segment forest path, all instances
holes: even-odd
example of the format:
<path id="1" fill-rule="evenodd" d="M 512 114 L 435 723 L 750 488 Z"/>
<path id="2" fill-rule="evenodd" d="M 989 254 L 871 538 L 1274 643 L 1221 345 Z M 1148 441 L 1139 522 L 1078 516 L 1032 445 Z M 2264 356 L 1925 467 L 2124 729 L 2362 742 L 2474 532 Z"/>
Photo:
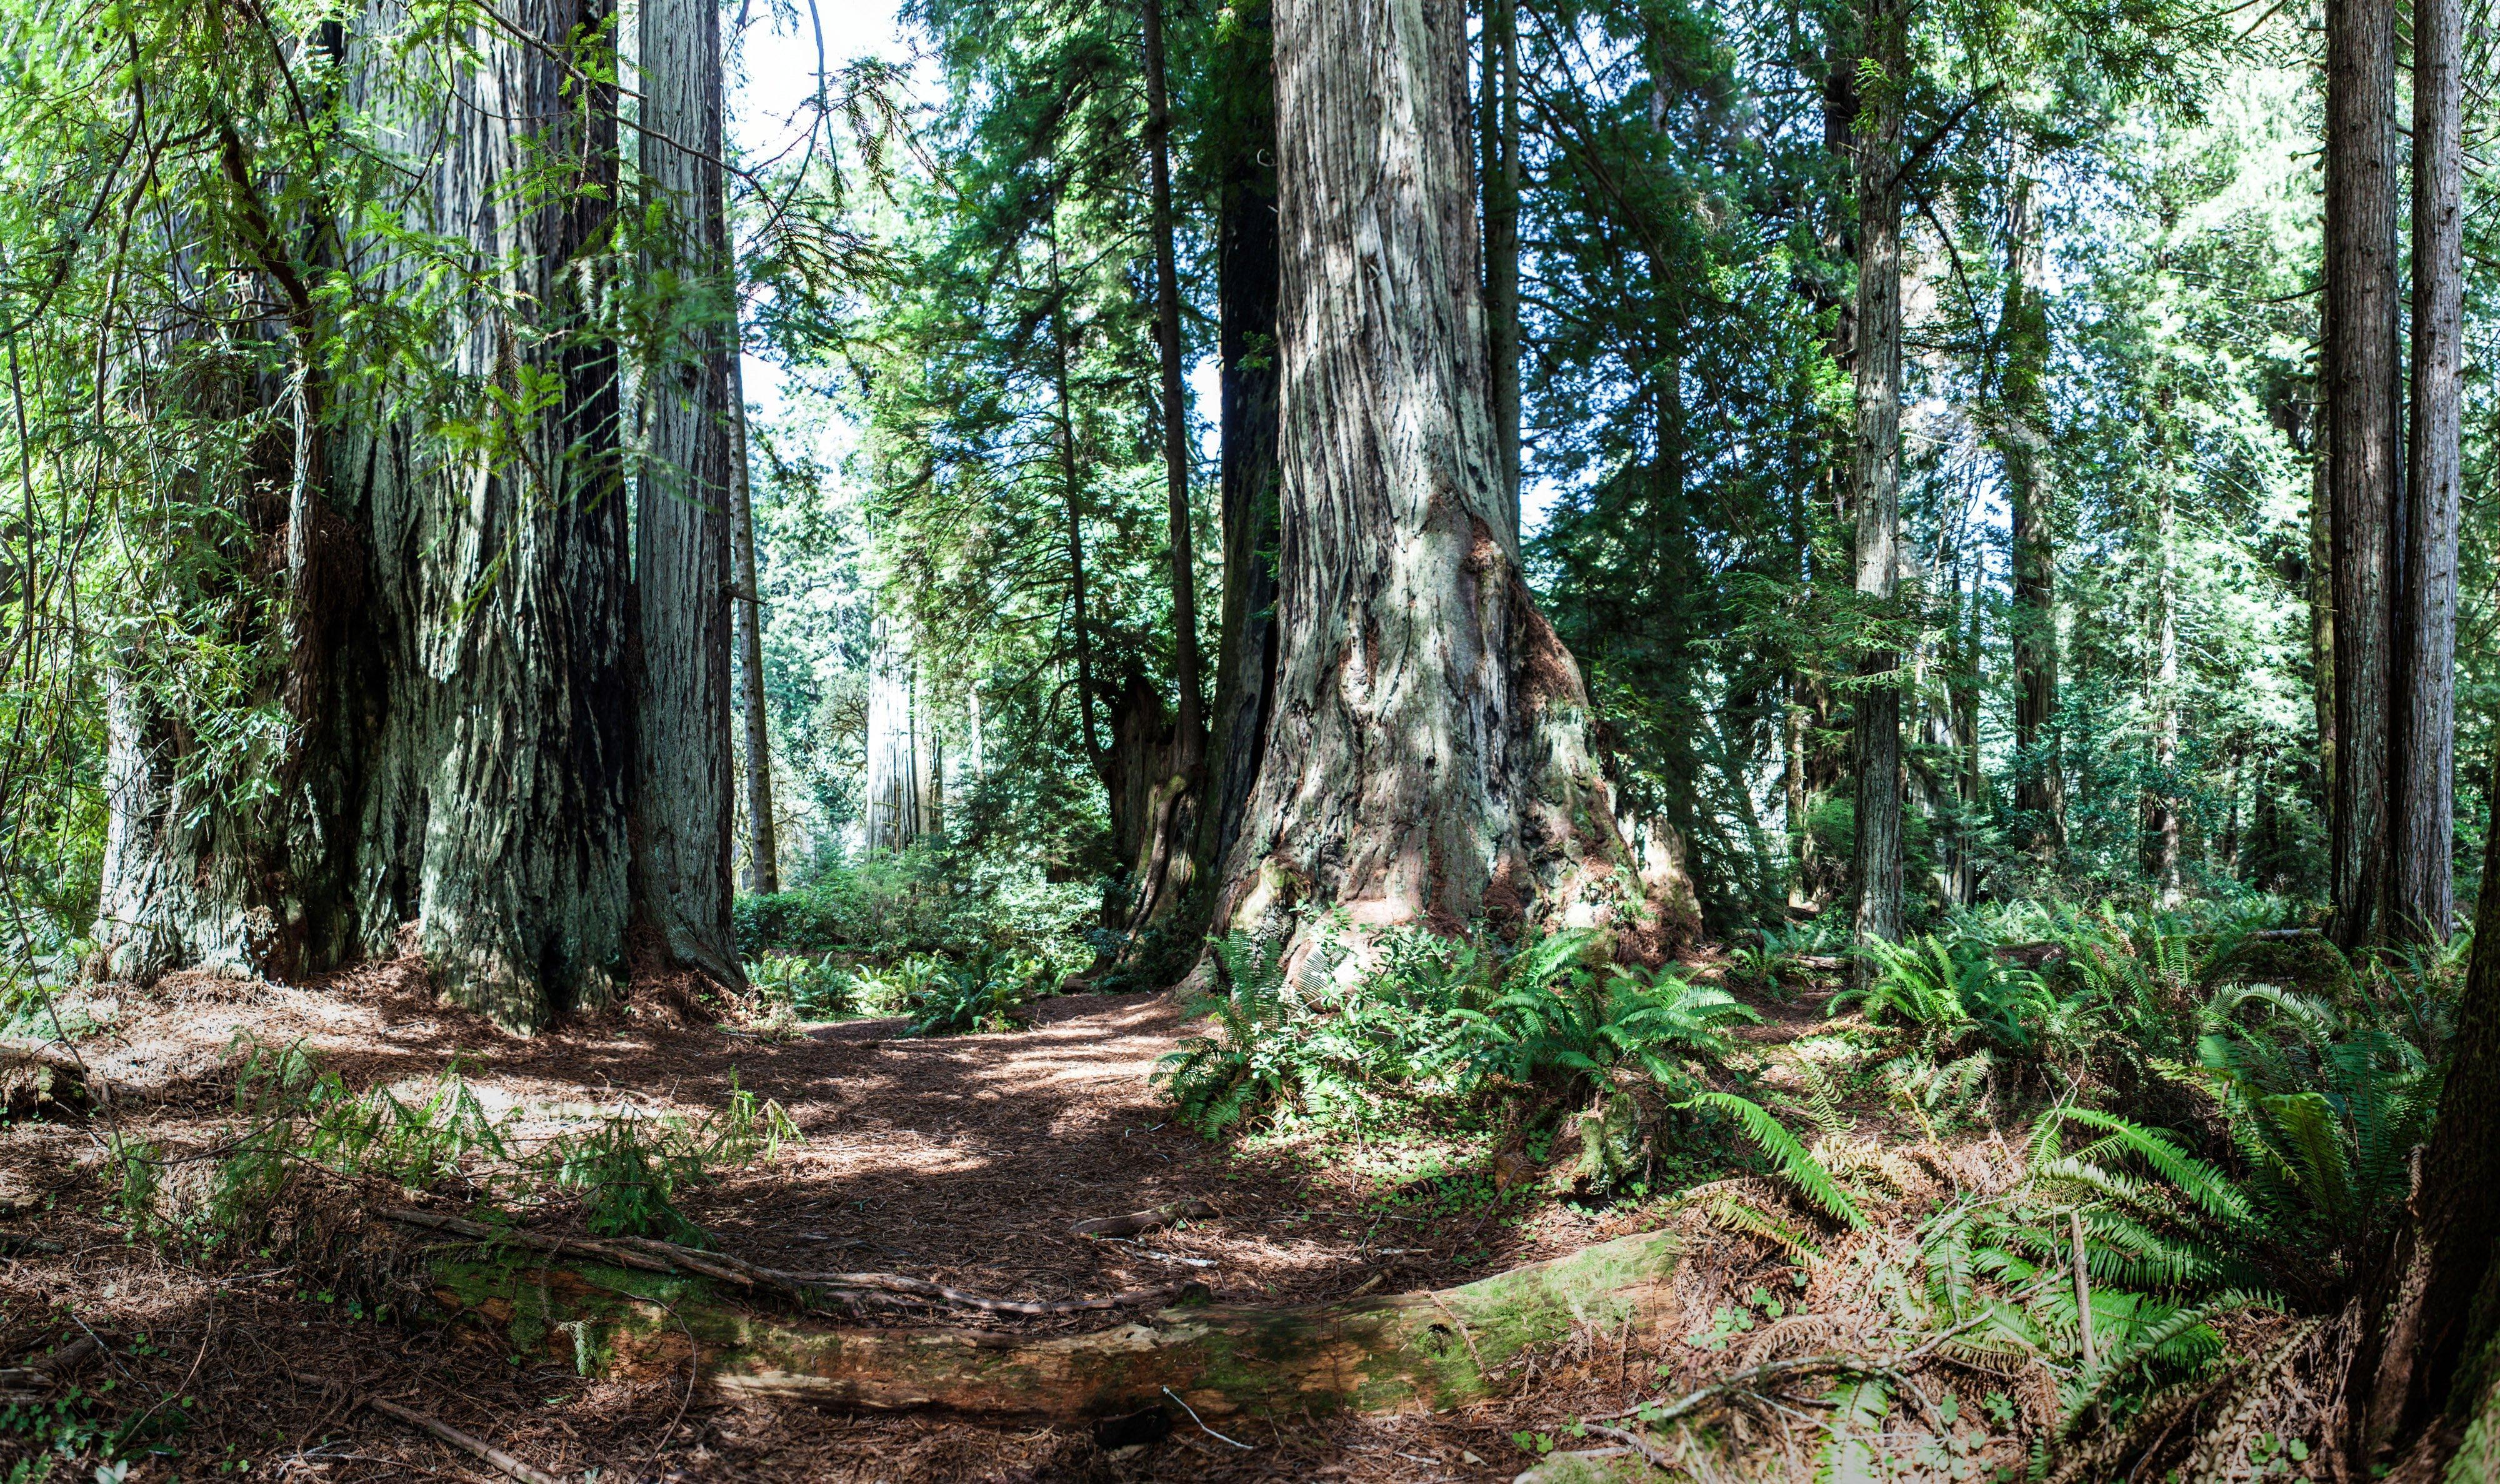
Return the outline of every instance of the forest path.
<path id="1" fill-rule="evenodd" d="M 1502 1206 L 1465 1195 L 1471 1178 L 1287 1148 L 1210 1144 L 1179 1126 L 1150 1081 L 1155 1063 L 1191 1031 L 1168 995 L 1071 995 L 1036 1004 L 1031 1027 L 1004 1034 L 913 1039 L 899 1019 L 845 1021 L 780 1041 L 650 1012 L 587 1017 L 523 1041 L 435 1003 L 411 966 L 378 965 L 312 988 L 180 974 L 140 995 L 106 985 L 75 1007 L 85 1064 L 115 1085 L 119 1132 L 168 1149 L 206 1147 L 231 1130 L 239 1036 L 271 1048 L 299 1044 L 352 1087 L 421 1097 L 453 1063 L 524 1147 L 624 1104 L 645 1114 L 707 1115 L 739 1085 L 783 1105 L 807 1138 L 748 1168 L 726 1171 L 680 1202 L 724 1252 L 789 1269 L 893 1272 L 1007 1296 L 1057 1300 L 1196 1278 L 1229 1301 L 1268 1306 L 1452 1285 L 1650 1223 L 1542 1198 Z M 346 1484 L 436 1474 L 475 1478 L 468 1460 L 397 1423 L 342 1420 L 343 1398 L 315 1375 L 393 1397 L 574 1478 L 590 1464 L 634 1480 L 983 1481 L 1329 1478 L 1399 1484 L 1506 1479 L 1526 1461 L 1507 1440 L 1562 1385 L 1605 1383 L 1581 1409 L 1619 1403 L 1625 1356 L 1583 1354 L 1531 1388 L 1459 1414 L 1267 1422 L 1248 1453 L 1185 1428 L 1156 1449 L 1105 1459 L 1085 1434 L 920 1413 L 850 1414 L 772 1398 L 691 1395 L 676 1372 L 581 1382 L 568 1366 L 499 1364 L 467 1330 L 422 1322 L 389 1337 L 303 1279 L 283 1254 L 169 1263 L 151 1242 L 130 1242 L 95 1178 L 95 1129 L 38 1121 L 0 1139 L 0 1235 L 42 1239 L 55 1255 L 0 1262 L 0 1362 L 61 1341 L 76 1321 L 107 1336 L 135 1396 L 188 1395 L 181 1455 L 316 1471 Z M 1127 1242 L 1070 1236 L 1073 1222 L 1197 1198 L 1218 1213 Z M 858 1322 L 904 1327 L 978 1323 L 966 1314 L 869 1313 Z M 1069 1331 L 1121 1322 L 1101 1313 L 1019 1325 Z M 579 1212 L 558 1204 L 531 1224 L 577 1230 Z M 21 1451 L 0 1435 L 0 1473 Z"/>

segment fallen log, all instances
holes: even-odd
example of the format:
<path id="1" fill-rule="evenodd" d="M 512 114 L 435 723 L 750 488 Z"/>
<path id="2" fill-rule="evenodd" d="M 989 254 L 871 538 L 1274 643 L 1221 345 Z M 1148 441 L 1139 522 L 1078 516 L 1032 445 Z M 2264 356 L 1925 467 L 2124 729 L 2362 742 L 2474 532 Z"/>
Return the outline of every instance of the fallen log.
<path id="1" fill-rule="evenodd" d="M 843 1327 L 757 1310 L 726 1299 L 716 1278 L 583 1260 L 531 1261 L 502 1249 L 479 1261 L 441 1252 L 430 1259 L 436 1303 L 492 1330 L 505 1354 L 546 1354 L 588 1373 L 649 1377 L 696 1373 L 719 1390 L 874 1410 L 938 1409 L 995 1417 L 1071 1421 L 1125 1415 L 1164 1404 L 1167 1392 L 1202 1416 L 1344 1410 L 1379 1412 L 1446 1407 L 1489 1396 L 1499 1372 L 1525 1349 L 1561 1339 L 1582 1324 L 1610 1336 L 1661 1334 L 1677 1316 L 1667 1286 L 1681 1255 L 1676 1238 L 1662 1233 L 1625 1238 L 1455 1288 L 1283 1307 L 1179 1306 L 1117 1327 L 1080 1335 L 1032 1335 L 956 1330 Z"/>
<path id="2" fill-rule="evenodd" d="M 1015 1301 L 971 1293 L 927 1280 L 881 1273 L 792 1272 L 662 1241 L 635 1238 L 564 1238 L 514 1228 L 499 1228 L 465 1218 L 404 1208 L 390 1208 L 381 1213 L 394 1222 L 443 1231 L 492 1245 L 510 1245 L 650 1272 L 687 1274 L 716 1279 L 743 1289 L 774 1293 L 806 1307 L 821 1302 L 891 1297 L 936 1306 L 1028 1317 L 1055 1317 L 1107 1310 L 1159 1306 L 1206 1295 L 1203 1285 L 1193 1282 L 1173 1283 L 1102 1297 L 1069 1301 Z"/>

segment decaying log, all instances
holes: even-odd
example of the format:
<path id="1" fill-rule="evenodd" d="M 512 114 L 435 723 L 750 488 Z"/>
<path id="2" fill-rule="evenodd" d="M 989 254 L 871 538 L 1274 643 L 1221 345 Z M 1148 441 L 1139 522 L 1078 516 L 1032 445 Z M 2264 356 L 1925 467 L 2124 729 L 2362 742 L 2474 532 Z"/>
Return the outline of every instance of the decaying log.
<path id="1" fill-rule="evenodd" d="M 1451 1289 L 1272 1308 L 1208 1305 L 1167 1308 L 1135 1322 L 1080 1336 L 840 1327 L 752 1309 L 724 1297 L 718 1279 L 584 1260 L 553 1262 L 491 1248 L 483 1261 L 441 1252 L 430 1261 L 438 1304 L 500 1331 L 495 1341 L 506 1354 L 547 1353 L 590 1374 L 683 1375 L 692 1368 L 718 1389 L 869 1409 L 940 1409 L 997 1417 L 1087 1421 L 1164 1404 L 1167 1390 L 1201 1415 L 1441 1408 L 1488 1396 L 1497 1373 L 1522 1351 L 1589 1325 L 1608 1335 L 1661 1332 L 1675 1316 L 1666 1286 L 1681 1256 L 1675 1237 L 1647 1233 Z"/>
<path id="2" fill-rule="evenodd" d="M 880 1273 L 813 1273 L 779 1270 L 730 1256 L 645 1238 L 562 1238 L 516 1228 L 498 1228 L 464 1218 L 402 1208 L 385 1209 L 384 1217 L 403 1224 L 431 1228 L 487 1243 L 517 1246 L 648 1272 L 691 1274 L 715 1279 L 744 1290 L 773 1293 L 806 1307 L 827 1300 L 845 1301 L 887 1297 L 983 1312 L 1031 1317 L 1058 1317 L 1089 1312 L 1162 1306 L 1206 1295 L 1203 1285 L 1193 1282 L 1172 1283 L 1102 1297 L 1065 1301 L 1019 1301 L 975 1294 L 926 1280 Z"/>
<path id="3" fill-rule="evenodd" d="M 1074 1224 L 1069 1230 L 1071 1237 L 1125 1238 L 1167 1227 L 1182 1220 L 1215 1214 L 1214 1208 L 1202 1201 L 1191 1200 L 1162 1206 L 1132 1213 L 1092 1219 Z"/>

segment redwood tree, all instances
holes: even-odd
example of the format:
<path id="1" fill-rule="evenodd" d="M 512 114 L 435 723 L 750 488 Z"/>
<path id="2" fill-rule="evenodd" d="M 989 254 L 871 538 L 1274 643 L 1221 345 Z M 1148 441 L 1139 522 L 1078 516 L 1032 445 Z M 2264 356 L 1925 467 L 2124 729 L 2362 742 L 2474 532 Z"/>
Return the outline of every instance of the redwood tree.
<path id="1" fill-rule="evenodd" d="M 1900 198 L 1902 91 L 1907 80 L 1905 0 L 1867 0 L 1863 15 L 1864 54 L 1873 76 L 1862 82 L 1857 144 L 1858 257 L 1855 433 L 1853 442 L 1856 590 L 1881 620 L 1896 592 L 1899 536 L 1901 338 Z M 1854 873 L 1857 894 L 1855 932 L 1858 941 L 1897 941 L 1902 932 L 1902 831 L 1900 694 L 1894 679 L 1898 656 L 1875 646 L 1859 661 L 1861 685 L 1855 699 L 1857 788 Z"/>
<path id="2" fill-rule="evenodd" d="M 1234 7 L 1235 23 L 1213 59 L 1217 107 L 1205 134 L 1214 142 L 1219 383 L 1220 503 L 1223 585 L 1206 792 L 1199 823 L 1198 868 L 1201 880 L 1212 880 L 1241 829 L 1264 756 L 1278 641 L 1275 610 L 1278 544 L 1278 382 L 1275 348 L 1278 279 L 1272 25 L 1265 0 Z"/>
<path id="3" fill-rule="evenodd" d="M 2325 302 L 2321 362 L 2325 382 L 2327 486 L 2331 519 L 2336 751 L 2331 841 L 2331 879 L 2336 935 L 2349 949 L 2368 935 L 2385 860 L 2390 667 L 2389 562 L 2399 474 L 2395 140 L 2393 124 L 2395 28 L 2393 0 L 2329 0 L 2326 8 Z"/>
<path id="4" fill-rule="evenodd" d="M 732 826 L 730 530 L 734 445 L 731 395 L 736 315 L 726 236 L 719 16 L 713 0 L 639 0 L 640 165 L 648 199 L 645 286 L 669 311 L 641 376 L 644 456 L 637 482 L 636 518 L 638 820 L 635 855 L 638 915 L 672 960 L 735 984 L 740 971 L 730 928 Z"/>
<path id="5" fill-rule="evenodd" d="M 1476 920 L 1596 919 L 1624 848 L 1585 736 L 1588 702 L 1577 665 L 1539 613 L 1521 575 L 1491 403 L 1467 127 L 1464 9 L 1460 0 L 1290 0 L 1275 7 L 1282 363 L 1281 640 L 1268 745 L 1244 829 L 1227 860 L 1224 919 L 1241 924 L 1297 910 L 1306 941 L 1323 911 L 1340 907 L 1359 931 L 1416 922 L 1454 932 Z"/>
<path id="6" fill-rule="evenodd" d="M 2390 936 L 2445 941 L 2452 919 L 2452 782 L 2460 481 L 2462 307 L 2461 134 L 2462 24 L 2457 0 L 2416 0 L 2414 34 L 2412 413 L 2400 550 L 2389 553 L 2396 579 L 2388 798 L 2389 842 L 2383 930 Z"/>

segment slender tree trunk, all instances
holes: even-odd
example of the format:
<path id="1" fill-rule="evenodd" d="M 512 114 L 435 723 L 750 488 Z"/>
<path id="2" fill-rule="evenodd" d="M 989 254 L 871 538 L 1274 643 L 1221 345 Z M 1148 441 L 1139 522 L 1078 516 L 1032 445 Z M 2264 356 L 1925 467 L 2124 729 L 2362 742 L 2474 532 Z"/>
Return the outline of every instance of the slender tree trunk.
<path id="1" fill-rule="evenodd" d="M 1168 143 L 1169 127 L 1162 0 L 1143 0 L 1144 68 L 1149 105 L 1145 132 L 1149 157 L 1151 228 L 1157 278 L 1157 335 L 1160 356 L 1177 714 L 1168 760 L 1153 779 L 1147 836 L 1134 859 L 1132 931 L 1144 927 L 1181 905 L 1195 880 L 1195 840 L 1205 756 L 1202 663 L 1197 625 L 1190 485 L 1194 462 L 1189 443 L 1189 404 L 1183 371 L 1179 291 L 1174 251 Z"/>
<path id="2" fill-rule="evenodd" d="M 2461 116 L 2462 29 L 2459 0 L 2417 0 L 2414 11 L 2412 422 L 2407 504 L 2393 618 L 2397 636 L 2389 761 L 2389 848 L 2385 930 L 2392 937 L 2445 942 L 2452 920 L 2452 768 L 2461 427 Z"/>
<path id="3" fill-rule="evenodd" d="M 744 788 L 748 825 L 749 866 L 745 885 L 750 892 L 770 894 L 779 891 L 776 828 L 773 806 L 772 764 L 762 650 L 760 575 L 756 558 L 747 425 L 740 363 L 734 346 L 730 369 L 730 407 L 733 436 L 730 482 L 736 654 L 744 749 Z"/>
<path id="4" fill-rule="evenodd" d="M 2172 473 L 2156 432 L 2156 467 L 2153 474 L 2158 485 L 2154 535 L 2153 661 L 2147 679 L 2147 703 L 2152 716 L 2153 778 L 2144 794 L 2140 863 L 2145 875 L 2157 887 L 2165 903 L 2175 900 L 2179 890 L 2181 828 L 2173 784 L 2179 736 L 2177 706 L 2178 649 L 2175 596 L 2171 555 L 2175 534 L 2175 496 Z M 2167 419 L 2171 396 L 2165 387 L 2158 418 Z"/>
<path id="5" fill-rule="evenodd" d="M 1069 574 L 1070 628 L 1076 667 L 1075 686 L 1082 734 L 1089 760 L 1109 787 L 1104 772 L 1107 755 L 1095 715 L 1096 698 L 1082 532 L 1083 477 L 1075 433 L 1070 383 L 1070 358 L 1059 246 L 1054 220 L 1049 241 L 1051 289 L 1052 372 L 1056 429 Z"/>
<path id="6" fill-rule="evenodd" d="M 2390 692 L 2389 619 L 2390 532 L 2399 508 L 2399 368 L 2397 359 L 2396 168 L 2393 116 L 2395 26 L 2392 0 L 2329 0 L 2326 11 L 2325 319 L 2322 363 L 2326 379 L 2328 485 L 2333 518 L 2332 577 L 2336 622 L 2335 691 L 2338 751 L 2331 855 L 2335 936 L 2349 949 L 2367 938 L 2386 861 L 2387 734 Z"/>
<path id="7" fill-rule="evenodd" d="M 2313 706 L 2318 741 L 2311 782 L 2315 785 L 2317 802 L 2331 840 L 2335 832 L 2336 784 L 2338 755 L 2336 722 L 2335 639 L 2336 626 L 2333 590 L 2333 515 L 2327 481 L 2328 461 L 2322 439 L 2313 447 L 2309 555 L 2305 595 L 2309 608 L 2313 688 Z"/>
<path id="8" fill-rule="evenodd" d="M 1856 522 L 1856 590 L 1874 611 L 1889 612 L 1896 589 L 1898 533 L 1901 294 L 1899 249 L 1900 87 L 1905 81 L 1907 14 L 1904 0 L 1867 0 L 1863 20 L 1866 55 L 1887 81 L 1865 100 L 1857 141 L 1858 230 L 1857 347 L 1853 495 Z M 1862 686 L 1855 698 L 1857 744 L 1856 937 L 1860 941 L 1897 941 L 1902 931 L 1902 832 L 1900 694 L 1893 676 L 1899 657 L 1878 649 L 1860 659 Z"/>
<path id="9" fill-rule="evenodd" d="M 736 984 L 740 975 L 730 925 L 733 814 L 731 732 L 731 526 L 734 443 L 730 396 L 736 316 L 726 236 L 719 18 L 714 0 L 638 0 L 641 168 L 657 227 L 642 259 L 653 283 L 676 285 L 675 333 L 659 344 L 641 374 L 646 452 L 637 484 L 635 531 L 639 656 L 637 854 L 638 916 L 657 934 L 670 959 Z"/>
<path id="10" fill-rule="evenodd" d="M 866 730 L 865 848 L 871 854 L 901 852 L 928 829 L 922 808 L 925 792 L 920 762 L 916 662 L 908 623 L 896 616 L 881 614 L 873 621 Z"/>
<path id="11" fill-rule="evenodd" d="M 1965 906 L 1977 901 L 1980 824 L 1985 811 L 1986 782 L 1982 767 L 1979 734 L 1979 709 L 1983 684 L 1980 620 L 1985 569 L 1978 551 L 1974 550 L 1960 641 L 1949 685 L 1957 804 L 1956 830 L 1957 900 Z"/>
<path id="12" fill-rule="evenodd" d="M 1513 540 L 1520 539 L 1521 429 L 1519 259 L 1519 141 L 1516 0 L 1486 0 L 1482 32 L 1483 62 L 1479 103 L 1486 300 L 1493 415 Z"/>
<path id="13" fill-rule="evenodd" d="M 1520 573 L 1495 435 L 1466 134 L 1464 7 L 1455 0 L 1293 0 L 1276 8 L 1276 71 L 1282 266 L 1282 557 L 1277 691 L 1266 759 L 1245 831 L 1228 859 L 1225 920 L 1250 923 L 1297 911 L 1306 935 L 1332 907 L 1362 931 L 1413 922 L 1455 933 L 1475 920 L 1605 922 L 1615 909 L 1613 870 L 1628 857 L 1584 734 L 1588 701 L 1575 662 L 1538 612 Z"/>
<path id="14" fill-rule="evenodd" d="M 1279 281 L 1274 166 L 1275 146 L 1272 29 L 1264 0 L 1234 7 L 1237 30 L 1218 62 L 1223 118 L 1217 254 L 1221 514 L 1224 580 L 1207 795 L 1200 820 L 1197 864 L 1202 880 L 1212 880 L 1241 830 L 1264 756 L 1277 655 L 1278 455 L 1277 298 Z"/>
<path id="15" fill-rule="evenodd" d="M 2048 316 L 2037 280 L 2041 254 L 2028 177 L 2015 182 L 2007 241 L 2007 286 L 1999 332 L 2006 347 L 2000 398 L 2003 419 L 1999 439 L 2009 500 L 2011 524 L 2013 657 L 2015 671 L 2015 804 L 2022 842 L 2034 856 L 2051 863 L 2062 853 L 2062 771 L 2055 740 L 2057 681 L 2057 643 L 2055 613 L 2056 559 L 2048 493 L 2039 471 L 2039 451 L 2048 446 L 2043 380 L 2049 348 Z"/>

